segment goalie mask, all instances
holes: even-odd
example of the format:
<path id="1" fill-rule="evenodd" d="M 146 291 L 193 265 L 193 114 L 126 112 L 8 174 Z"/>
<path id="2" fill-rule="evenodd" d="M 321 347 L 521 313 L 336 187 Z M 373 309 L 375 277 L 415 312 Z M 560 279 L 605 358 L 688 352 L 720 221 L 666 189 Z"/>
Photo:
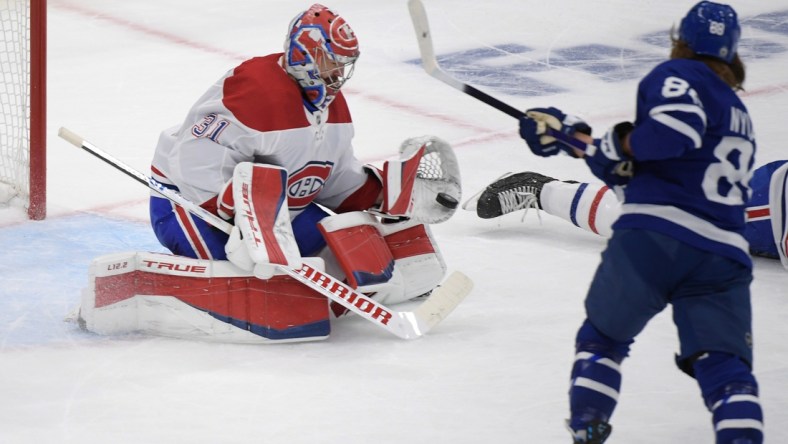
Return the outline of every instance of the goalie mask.
<path id="1" fill-rule="evenodd" d="M 325 6 L 315 3 L 310 8 L 293 19 L 284 46 L 285 54 L 284 58 L 286 72 L 300 85 L 309 108 L 323 110 L 328 107 L 344 83 L 352 76 L 355 63 L 359 55 L 358 42 L 353 31 L 344 19 Z"/>

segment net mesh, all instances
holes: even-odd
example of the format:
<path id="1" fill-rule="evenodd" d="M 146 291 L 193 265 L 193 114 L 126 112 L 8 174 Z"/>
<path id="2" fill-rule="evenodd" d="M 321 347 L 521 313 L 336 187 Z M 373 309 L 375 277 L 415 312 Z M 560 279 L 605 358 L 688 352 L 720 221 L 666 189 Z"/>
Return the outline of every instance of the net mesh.
<path id="1" fill-rule="evenodd" d="M 19 0 L 0 0 L 0 32 L 2 36 L 0 43 L 0 126 L 0 205 L 12 204 L 15 199 L 25 202 L 29 199 L 29 153 L 30 96 L 29 83 L 30 73 L 29 48 L 30 36 L 29 1 Z"/>

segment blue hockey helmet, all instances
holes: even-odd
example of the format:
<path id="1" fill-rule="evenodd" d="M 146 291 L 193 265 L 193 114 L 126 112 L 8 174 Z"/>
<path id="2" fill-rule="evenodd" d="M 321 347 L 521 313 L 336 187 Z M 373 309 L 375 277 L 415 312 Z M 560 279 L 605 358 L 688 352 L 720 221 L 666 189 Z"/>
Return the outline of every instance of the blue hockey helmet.
<path id="1" fill-rule="evenodd" d="M 685 42 L 696 54 L 714 57 L 722 60 L 727 63 L 731 63 L 736 53 L 741 32 L 736 13 L 732 6 L 706 1 L 701 1 L 693 7 L 681 21 L 679 32 L 679 39 Z"/>

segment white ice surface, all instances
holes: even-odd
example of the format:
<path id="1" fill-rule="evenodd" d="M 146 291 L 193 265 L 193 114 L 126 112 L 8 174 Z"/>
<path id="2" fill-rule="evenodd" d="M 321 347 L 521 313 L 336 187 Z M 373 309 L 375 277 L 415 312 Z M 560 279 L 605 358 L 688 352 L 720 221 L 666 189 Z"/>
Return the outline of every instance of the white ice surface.
<path id="1" fill-rule="evenodd" d="M 279 51 L 288 20 L 310 4 L 288 1 L 139 0 L 135 1 L 53 0 L 49 2 L 48 219 L 26 223 L 13 208 L 0 211 L 0 443 L 217 443 L 242 441 L 260 443 L 568 443 L 563 423 L 568 411 L 567 393 L 574 335 L 583 318 L 583 298 L 605 241 L 549 215 L 513 215 L 489 222 L 464 211 L 434 229 L 450 268 L 464 271 L 477 283 L 474 292 L 450 317 L 421 340 L 402 341 L 356 317 L 334 321 L 331 337 L 325 342 L 274 346 L 221 345 L 143 336 L 97 337 L 61 320 L 77 304 L 92 257 L 127 250 L 162 251 L 147 225 L 147 189 L 56 137 L 58 127 L 67 127 L 141 171 L 147 171 L 159 130 L 181 121 L 188 107 L 219 76 L 247 57 Z M 641 39 L 646 35 L 664 36 L 695 1 L 560 0 L 549 2 L 500 0 L 474 1 L 425 0 L 438 55 L 515 43 L 531 50 L 482 60 L 489 68 L 473 84 L 519 108 L 553 105 L 583 116 L 600 132 L 610 124 L 632 117 L 637 79 L 668 51 Z M 461 164 L 466 197 L 506 171 L 532 170 L 564 179 L 592 180 L 584 164 L 568 158 L 533 157 L 517 135 L 514 119 L 427 76 L 413 61 L 419 56 L 405 1 L 334 0 L 330 5 L 343 14 L 360 37 L 362 56 L 346 93 L 356 125 L 356 155 L 371 163 L 392 155 L 404 138 L 433 133 L 454 144 Z M 713 443 L 711 423 L 694 382 L 672 364 L 677 341 L 669 310 L 652 320 L 623 366 L 624 382 L 610 443 Z M 786 157 L 788 89 L 788 4 L 781 0 L 735 3 L 744 24 L 743 57 L 749 68 L 744 99 L 750 109 L 759 140 L 758 164 Z M 767 443 L 788 443 L 788 273 L 774 260 L 756 259 L 753 286 L 755 364 L 766 420 Z M 525 96 L 504 85 L 522 72 L 525 79 L 560 88 L 556 93 Z M 567 56 L 563 50 L 588 44 L 623 49 L 583 61 L 582 52 Z M 473 55 L 451 61 L 455 70 L 477 62 Z M 777 17 L 771 28 L 763 25 L 763 17 Z M 636 76 L 622 75 L 615 67 L 636 71 Z"/>

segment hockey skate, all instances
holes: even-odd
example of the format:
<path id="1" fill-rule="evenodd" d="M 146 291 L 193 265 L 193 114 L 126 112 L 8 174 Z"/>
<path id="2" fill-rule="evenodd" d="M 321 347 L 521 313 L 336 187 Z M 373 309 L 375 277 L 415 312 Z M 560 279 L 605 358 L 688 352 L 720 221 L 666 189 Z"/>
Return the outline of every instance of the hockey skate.
<path id="1" fill-rule="evenodd" d="M 556 179 L 533 172 L 522 172 L 520 173 L 510 173 L 498 179 L 483 190 L 475 203 L 477 215 L 481 218 L 489 219 L 520 210 L 530 208 L 541 209 L 540 196 L 543 185 Z"/>
<path id="2" fill-rule="evenodd" d="M 584 429 L 574 430 L 570 427 L 567 420 L 567 428 L 573 436 L 573 444 L 602 444 L 610 435 L 612 431 L 612 426 L 605 422 L 597 421 L 593 421 L 587 425 Z"/>

